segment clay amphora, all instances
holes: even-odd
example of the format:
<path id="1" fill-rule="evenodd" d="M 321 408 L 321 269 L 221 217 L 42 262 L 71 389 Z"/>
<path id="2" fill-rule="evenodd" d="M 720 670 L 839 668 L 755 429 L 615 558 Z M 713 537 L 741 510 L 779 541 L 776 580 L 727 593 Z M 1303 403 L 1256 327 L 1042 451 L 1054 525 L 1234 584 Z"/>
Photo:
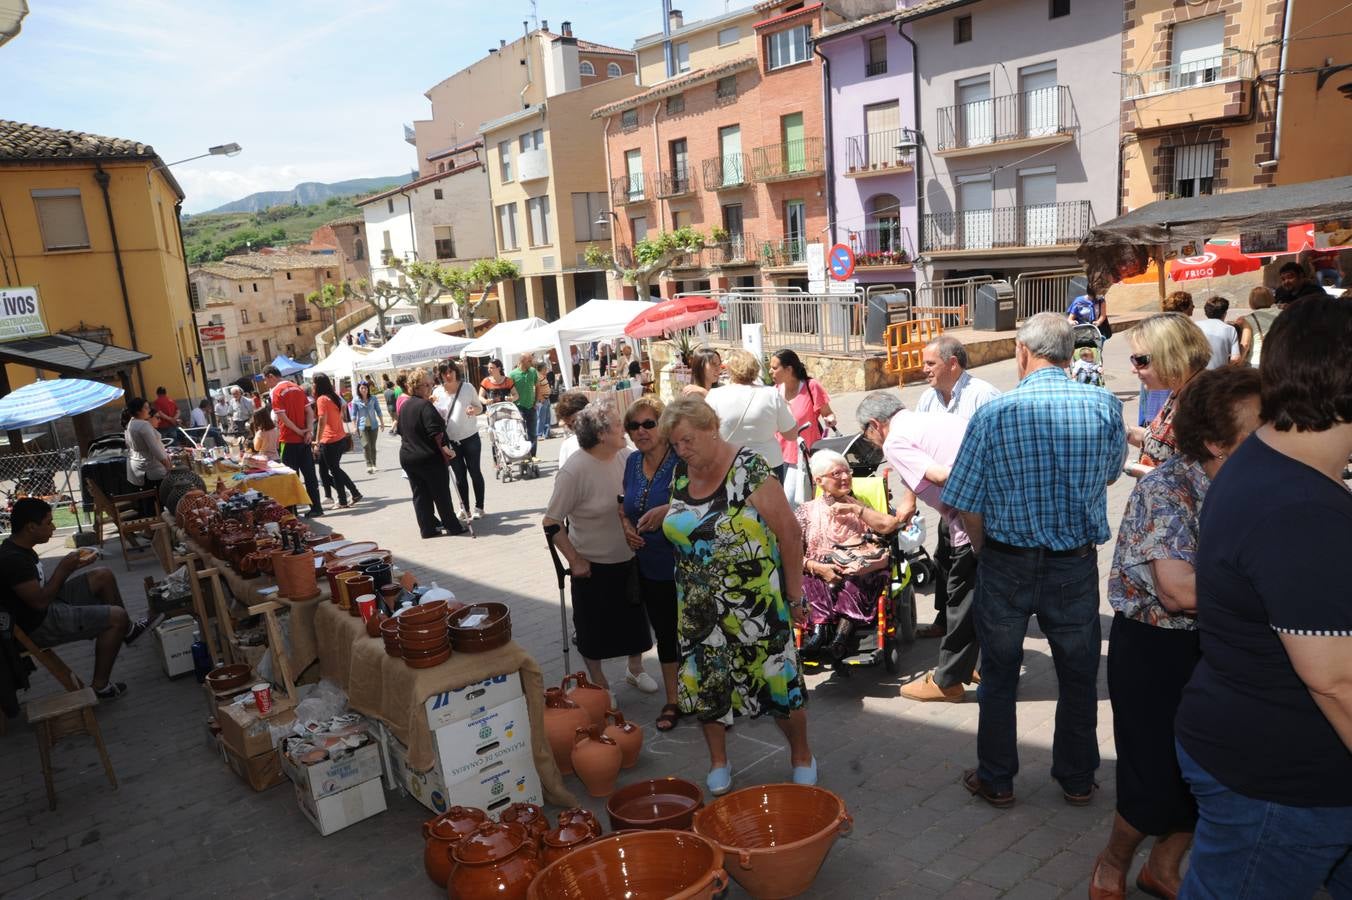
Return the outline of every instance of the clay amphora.
<path id="1" fill-rule="evenodd" d="M 621 748 L 623 755 L 622 767 L 627 769 L 635 765 L 638 759 L 643 742 L 643 732 L 641 726 L 628 722 L 618 709 L 609 709 L 606 714 L 606 720 L 611 723 L 605 727 L 603 733 L 614 740 Z"/>
<path id="2" fill-rule="evenodd" d="M 589 681 L 585 673 L 580 671 L 564 678 L 561 685 L 565 695 L 586 710 L 592 724 L 605 725 L 605 714 L 611 703 L 609 691 Z"/>
<path id="3" fill-rule="evenodd" d="M 424 823 L 423 828 L 425 839 L 424 865 L 428 875 L 438 886 L 445 888 L 453 865 L 450 852 L 454 845 L 475 828 L 487 820 L 486 814 L 481 809 L 457 806 L 453 806 L 444 813 Z"/>
<path id="4" fill-rule="evenodd" d="M 544 716 L 546 735 L 556 762 L 562 774 L 572 774 L 573 770 L 571 759 L 572 748 L 576 731 L 591 724 L 589 713 L 579 705 L 565 697 L 562 688 L 550 688 L 545 690 L 545 703 Z"/>
<path id="5" fill-rule="evenodd" d="M 531 882 L 539 870 L 539 864 L 533 853 L 527 851 L 527 840 L 517 827 L 488 822 L 478 826 L 451 849 L 454 864 L 447 884 L 449 900 L 523 900 Z"/>
<path id="6" fill-rule="evenodd" d="M 613 793 L 616 779 L 623 761 L 623 752 L 613 739 L 604 735 L 599 725 L 592 725 L 587 728 L 577 728 L 572 755 L 573 768 L 591 796 L 606 797 Z"/>

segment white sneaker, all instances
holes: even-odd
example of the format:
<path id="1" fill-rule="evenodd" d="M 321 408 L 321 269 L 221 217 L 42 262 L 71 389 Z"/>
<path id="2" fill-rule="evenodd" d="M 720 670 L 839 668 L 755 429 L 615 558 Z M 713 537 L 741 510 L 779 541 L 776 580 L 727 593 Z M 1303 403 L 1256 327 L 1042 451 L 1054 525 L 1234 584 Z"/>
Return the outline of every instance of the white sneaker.
<path id="1" fill-rule="evenodd" d="M 659 686 L 653 678 L 645 671 L 639 673 L 627 672 L 625 678 L 626 682 L 644 693 L 655 693 L 659 690 Z"/>
<path id="2" fill-rule="evenodd" d="M 483 507 L 475 507 L 473 514 L 473 519 L 480 519 L 484 518 L 485 514 Z"/>

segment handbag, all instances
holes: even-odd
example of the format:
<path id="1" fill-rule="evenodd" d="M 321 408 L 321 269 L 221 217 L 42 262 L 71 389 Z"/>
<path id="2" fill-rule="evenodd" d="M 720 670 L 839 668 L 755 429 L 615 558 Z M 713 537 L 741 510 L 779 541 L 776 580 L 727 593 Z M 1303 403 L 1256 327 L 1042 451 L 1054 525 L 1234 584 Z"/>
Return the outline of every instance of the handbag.
<path id="1" fill-rule="evenodd" d="M 877 542 L 871 534 L 850 542 L 836 544 L 827 561 L 838 568 L 845 576 L 854 576 L 866 574 L 885 568 L 889 560 L 889 553 L 887 547 Z"/>
<path id="2" fill-rule="evenodd" d="M 1113 333 L 1112 325 L 1109 319 L 1105 316 L 1103 323 L 1098 327 L 1101 334 L 1105 340 L 1111 337 Z"/>

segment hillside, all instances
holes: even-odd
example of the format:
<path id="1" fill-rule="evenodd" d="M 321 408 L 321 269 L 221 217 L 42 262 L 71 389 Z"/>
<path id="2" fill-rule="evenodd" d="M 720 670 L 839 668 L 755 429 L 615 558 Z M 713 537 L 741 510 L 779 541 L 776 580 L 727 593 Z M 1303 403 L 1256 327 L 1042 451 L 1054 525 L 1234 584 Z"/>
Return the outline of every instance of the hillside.
<path id="1" fill-rule="evenodd" d="M 352 197 L 333 197 L 321 203 L 305 205 L 277 205 L 259 212 L 207 213 L 183 217 L 183 233 L 188 262 L 192 264 L 221 260 L 228 254 L 248 247 L 279 246 L 308 240 L 314 230 L 331 221 L 359 214 Z M 369 191 L 374 194 L 382 185 L 378 185 Z"/>
<path id="2" fill-rule="evenodd" d="M 409 173 L 388 177 L 362 178 L 333 183 L 306 182 L 298 184 L 290 191 L 268 191 L 258 192 L 208 211 L 206 215 L 220 213 L 255 213 L 279 205 L 307 205 L 320 204 L 333 197 L 350 197 L 374 193 L 383 188 L 405 183 L 411 179 Z"/>

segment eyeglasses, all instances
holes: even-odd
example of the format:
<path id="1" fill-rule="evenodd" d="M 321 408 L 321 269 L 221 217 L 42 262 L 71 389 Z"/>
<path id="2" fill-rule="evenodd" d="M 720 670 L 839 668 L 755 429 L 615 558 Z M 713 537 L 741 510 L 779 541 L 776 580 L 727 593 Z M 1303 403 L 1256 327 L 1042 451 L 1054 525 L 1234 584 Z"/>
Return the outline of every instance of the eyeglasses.
<path id="1" fill-rule="evenodd" d="M 1144 368 L 1150 365 L 1152 358 L 1151 354 L 1134 354 L 1129 356 L 1130 362 L 1137 368 Z"/>
<path id="2" fill-rule="evenodd" d="M 625 423 L 625 429 L 631 432 L 636 431 L 640 428 L 647 430 L 651 430 L 657 427 L 658 423 L 655 419 L 648 419 L 640 421 L 629 421 Z"/>

